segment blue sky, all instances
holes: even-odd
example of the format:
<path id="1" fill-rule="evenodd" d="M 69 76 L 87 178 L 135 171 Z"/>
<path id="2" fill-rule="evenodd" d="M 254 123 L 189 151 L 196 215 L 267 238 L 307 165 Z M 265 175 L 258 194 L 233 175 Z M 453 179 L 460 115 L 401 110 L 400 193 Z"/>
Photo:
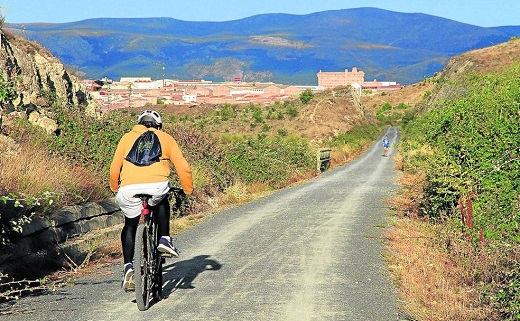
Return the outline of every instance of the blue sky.
<path id="1" fill-rule="evenodd" d="M 90 18 L 106 17 L 110 18 L 167 17 L 190 21 L 221 21 L 234 20 L 264 13 L 276 13 L 305 14 L 322 11 L 363 7 L 373 7 L 400 12 L 417 12 L 446 18 L 483 27 L 514 25 L 520 25 L 520 0 L 197 0 L 193 1 L 187 0 L 86 0 L 0 0 L 1 13 L 5 16 L 7 22 L 15 23 L 46 22 L 57 23 L 77 21 Z"/>

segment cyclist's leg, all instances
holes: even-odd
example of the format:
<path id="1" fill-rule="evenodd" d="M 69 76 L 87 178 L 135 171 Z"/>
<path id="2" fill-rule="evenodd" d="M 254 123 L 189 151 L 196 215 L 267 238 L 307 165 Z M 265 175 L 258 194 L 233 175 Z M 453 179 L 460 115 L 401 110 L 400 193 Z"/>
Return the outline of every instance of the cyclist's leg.
<path id="1" fill-rule="evenodd" d="M 125 223 L 121 234 L 121 241 L 123 250 L 124 264 L 131 263 L 133 259 L 133 255 L 135 239 L 135 235 L 139 221 L 142 205 L 142 201 L 139 199 L 132 196 L 139 192 L 139 185 L 129 185 L 127 186 L 121 187 L 116 195 L 116 199 L 121 210 L 124 214 Z"/>
<path id="2" fill-rule="evenodd" d="M 134 248 L 135 238 L 137 227 L 139 223 L 140 217 L 138 216 L 134 218 L 129 218 L 125 216 L 125 223 L 121 233 L 121 239 L 124 264 L 131 263 L 133 259 L 134 253 Z"/>
<path id="3" fill-rule="evenodd" d="M 129 218 L 125 216 L 125 223 L 121 233 L 121 239 L 123 256 L 124 262 L 122 287 L 124 291 L 132 291 L 135 289 L 135 285 L 133 279 L 134 272 L 133 265 L 134 247 L 136 232 L 140 217 L 138 216 L 134 218 Z"/>
<path id="4" fill-rule="evenodd" d="M 160 236 L 159 247 L 158 246 L 159 251 L 170 254 L 175 257 L 179 257 L 179 252 L 177 248 L 173 245 L 170 235 L 170 210 L 169 201 L 166 196 L 161 202 L 153 207 L 154 213 L 158 221 L 158 236 Z"/>
<path id="5" fill-rule="evenodd" d="M 153 207 L 154 215 L 155 213 L 158 223 L 158 236 L 169 236 L 170 230 L 170 208 L 168 198 L 164 197 L 161 202 Z"/>

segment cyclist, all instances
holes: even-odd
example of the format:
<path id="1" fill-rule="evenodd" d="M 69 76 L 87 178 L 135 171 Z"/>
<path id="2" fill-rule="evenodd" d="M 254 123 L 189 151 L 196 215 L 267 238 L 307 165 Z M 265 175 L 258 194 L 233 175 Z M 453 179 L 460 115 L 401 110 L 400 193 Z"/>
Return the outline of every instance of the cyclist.
<path id="1" fill-rule="evenodd" d="M 387 157 L 388 155 L 388 153 L 390 145 L 390 141 L 388 137 L 388 135 L 385 135 L 382 141 L 384 149 L 384 154 L 383 156 Z"/>
<path id="2" fill-rule="evenodd" d="M 133 267 L 132 262 L 134 254 L 134 246 L 137 227 L 139 223 L 142 204 L 140 199 L 132 196 L 139 193 L 144 193 L 152 195 L 149 204 L 157 217 L 158 221 L 160 240 L 158 250 L 174 257 L 179 257 L 179 251 L 173 244 L 169 234 L 170 224 L 170 208 L 167 195 L 170 189 L 169 178 L 171 161 L 179 177 L 183 192 L 191 195 L 193 188 L 191 169 L 174 138 L 162 130 L 162 119 L 156 111 L 146 109 L 138 118 L 138 124 L 133 127 L 131 131 L 125 134 L 119 142 L 110 167 L 110 189 L 116 193 L 116 199 L 125 217 L 121 237 L 122 249 L 124 262 L 122 287 L 126 292 L 136 289 L 133 280 Z M 160 144 L 161 156 L 156 163 L 146 166 L 138 166 L 125 159 L 129 153 L 136 140 L 147 131 L 153 131 L 157 136 Z"/>

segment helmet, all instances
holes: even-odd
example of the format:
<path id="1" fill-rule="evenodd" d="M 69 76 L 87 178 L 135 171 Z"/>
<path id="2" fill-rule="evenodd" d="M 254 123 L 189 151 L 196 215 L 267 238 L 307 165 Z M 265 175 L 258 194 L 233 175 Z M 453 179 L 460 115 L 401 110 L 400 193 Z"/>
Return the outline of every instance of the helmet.
<path id="1" fill-rule="evenodd" d="M 144 125 L 148 127 L 152 127 L 161 128 L 162 126 L 162 120 L 160 116 L 156 111 L 152 110 L 146 110 L 142 112 L 138 118 L 138 124 L 140 124 Z"/>

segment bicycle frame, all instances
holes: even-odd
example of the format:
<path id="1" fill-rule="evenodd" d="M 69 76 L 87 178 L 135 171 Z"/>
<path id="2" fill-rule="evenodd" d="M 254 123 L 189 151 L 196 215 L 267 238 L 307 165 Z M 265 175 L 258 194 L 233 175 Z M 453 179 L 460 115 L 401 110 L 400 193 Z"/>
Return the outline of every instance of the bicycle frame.
<path id="1" fill-rule="evenodd" d="M 148 205 L 148 201 L 151 196 L 144 194 L 135 195 L 142 200 L 142 207 L 139 225 L 136 234 L 136 238 L 134 252 L 134 263 L 135 267 L 134 280 L 136 287 L 136 300 L 139 310 L 143 311 L 148 309 L 152 297 L 156 302 L 162 300 L 162 268 L 163 258 L 157 249 L 159 237 L 158 234 L 158 228 L 156 218 L 153 214 Z"/>
<path id="2" fill-rule="evenodd" d="M 152 211 L 149 207 L 148 202 L 152 196 L 147 194 L 136 194 L 134 197 L 140 198 L 142 202 L 140 221 L 137 229 L 134 250 L 134 276 L 136 300 L 139 310 L 143 311 L 148 309 L 151 299 L 159 302 L 162 298 L 162 265 L 166 260 L 157 249 L 160 236 L 158 233 L 158 222 Z M 177 197 L 181 195 L 182 189 L 177 187 L 170 187 L 170 193 Z"/>
<path id="3" fill-rule="evenodd" d="M 140 220 L 140 224 L 150 219 L 150 210 L 148 207 L 148 203 L 147 199 L 142 199 L 142 206 Z"/>

